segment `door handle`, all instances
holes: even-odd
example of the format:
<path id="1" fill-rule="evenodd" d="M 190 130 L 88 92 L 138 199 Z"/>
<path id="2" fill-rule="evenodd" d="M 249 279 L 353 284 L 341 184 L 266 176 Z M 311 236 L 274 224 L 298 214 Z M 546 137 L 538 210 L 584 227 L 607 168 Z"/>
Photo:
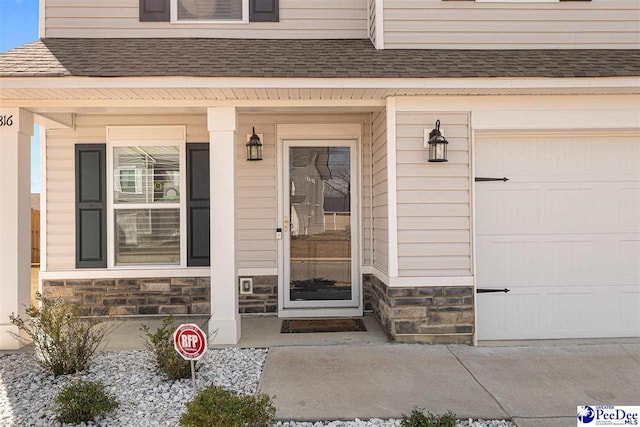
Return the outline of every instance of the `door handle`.
<path id="1" fill-rule="evenodd" d="M 289 231 L 290 224 L 289 219 L 289 218 L 285 216 L 283 219 L 283 229 L 285 233 Z"/>

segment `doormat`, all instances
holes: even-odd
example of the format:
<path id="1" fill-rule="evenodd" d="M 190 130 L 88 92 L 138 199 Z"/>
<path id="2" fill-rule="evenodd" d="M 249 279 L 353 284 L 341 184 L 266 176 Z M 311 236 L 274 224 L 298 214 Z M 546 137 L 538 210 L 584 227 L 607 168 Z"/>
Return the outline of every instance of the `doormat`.
<path id="1" fill-rule="evenodd" d="M 282 321 L 281 333 L 311 333 L 334 332 L 358 332 L 367 330 L 362 320 L 360 319 L 288 319 Z"/>

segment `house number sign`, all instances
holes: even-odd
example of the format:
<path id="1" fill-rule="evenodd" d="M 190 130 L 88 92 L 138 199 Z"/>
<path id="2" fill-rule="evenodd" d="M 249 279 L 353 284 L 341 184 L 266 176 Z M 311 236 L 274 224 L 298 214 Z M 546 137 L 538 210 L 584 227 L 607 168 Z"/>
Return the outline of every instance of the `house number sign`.
<path id="1" fill-rule="evenodd" d="M 13 115 L 0 115 L 0 127 L 9 127 L 13 126 Z"/>

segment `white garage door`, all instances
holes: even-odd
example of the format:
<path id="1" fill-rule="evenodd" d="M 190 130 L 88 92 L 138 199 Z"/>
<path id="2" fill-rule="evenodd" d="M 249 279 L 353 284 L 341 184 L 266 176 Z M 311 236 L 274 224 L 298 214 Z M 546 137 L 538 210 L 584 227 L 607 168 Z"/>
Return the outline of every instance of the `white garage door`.
<path id="1" fill-rule="evenodd" d="M 620 134 L 534 136 L 530 135 L 488 136 L 477 138 L 475 152 L 476 177 L 509 177 L 509 182 L 476 182 L 476 222 L 477 288 L 509 288 L 509 294 L 478 294 L 478 339 L 530 339 L 640 336 L 640 135 Z"/>

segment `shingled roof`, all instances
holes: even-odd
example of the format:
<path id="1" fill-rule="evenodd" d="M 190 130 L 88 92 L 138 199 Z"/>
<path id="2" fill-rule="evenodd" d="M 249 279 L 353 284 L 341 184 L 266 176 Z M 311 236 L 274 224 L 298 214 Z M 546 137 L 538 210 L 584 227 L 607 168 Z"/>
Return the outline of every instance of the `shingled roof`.
<path id="1" fill-rule="evenodd" d="M 311 78 L 457 78 L 480 77 L 546 77 L 550 78 L 640 76 L 640 50 L 376 50 L 369 40 L 355 39 L 346 40 L 216 39 L 173 38 L 167 39 L 126 38 L 122 39 L 49 39 L 33 42 L 0 55 L 0 77 L 48 77 L 71 76 L 109 77 L 156 76 Z"/>

